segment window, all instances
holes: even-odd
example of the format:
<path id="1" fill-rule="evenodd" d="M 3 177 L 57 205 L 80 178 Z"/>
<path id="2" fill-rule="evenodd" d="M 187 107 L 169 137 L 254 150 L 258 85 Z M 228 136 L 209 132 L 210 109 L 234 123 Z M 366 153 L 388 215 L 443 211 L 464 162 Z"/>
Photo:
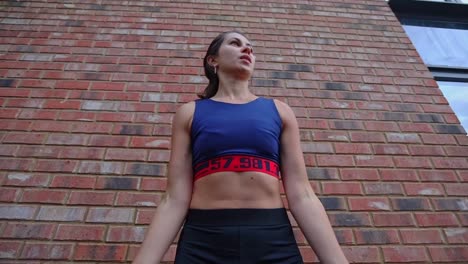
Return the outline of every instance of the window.
<path id="1" fill-rule="evenodd" d="M 389 5 L 397 16 L 410 39 L 437 82 L 441 90 L 466 131 L 468 131 L 468 19 L 468 0 L 430 0 L 426 1 L 414 0 L 390 0 Z"/>
<path id="2" fill-rule="evenodd" d="M 448 101 L 453 110 L 456 114 L 462 125 L 465 129 L 465 131 L 468 131 L 468 82 L 452 82 L 438 81 L 439 87 Z"/>

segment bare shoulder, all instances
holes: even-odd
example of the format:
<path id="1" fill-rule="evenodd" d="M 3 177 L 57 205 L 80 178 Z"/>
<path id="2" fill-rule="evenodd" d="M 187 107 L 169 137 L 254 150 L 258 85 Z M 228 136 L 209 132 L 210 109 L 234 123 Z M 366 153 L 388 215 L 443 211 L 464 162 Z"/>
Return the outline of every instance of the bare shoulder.
<path id="1" fill-rule="evenodd" d="M 295 120 L 295 115 L 293 111 L 290 106 L 286 103 L 276 99 L 274 99 L 274 102 L 282 120 L 285 124 L 296 121 Z"/>
<path id="2" fill-rule="evenodd" d="M 196 102 L 192 101 L 183 104 L 178 108 L 174 117 L 173 123 L 175 124 L 182 125 L 188 129 L 191 125 L 191 121 L 192 121 L 195 108 L 195 103 Z"/>

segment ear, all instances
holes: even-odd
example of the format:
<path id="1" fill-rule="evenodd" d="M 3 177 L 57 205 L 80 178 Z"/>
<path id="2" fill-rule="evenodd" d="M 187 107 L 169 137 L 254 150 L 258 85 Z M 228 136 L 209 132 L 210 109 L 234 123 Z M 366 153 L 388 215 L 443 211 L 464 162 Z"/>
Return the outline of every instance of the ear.
<path id="1" fill-rule="evenodd" d="M 215 56 L 211 55 L 207 58 L 207 60 L 208 64 L 215 68 L 217 67 L 217 61 Z"/>

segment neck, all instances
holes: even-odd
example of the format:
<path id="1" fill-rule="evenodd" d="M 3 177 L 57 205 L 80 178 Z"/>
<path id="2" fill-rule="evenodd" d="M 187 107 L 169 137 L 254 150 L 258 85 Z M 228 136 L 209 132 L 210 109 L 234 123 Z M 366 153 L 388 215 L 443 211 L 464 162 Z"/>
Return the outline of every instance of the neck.
<path id="1" fill-rule="evenodd" d="M 245 100 L 250 99 L 255 96 L 250 92 L 249 87 L 249 80 L 241 80 L 224 76 L 220 76 L 219 88 L 218 91 L 214 97 L 219 99 L 240 100 Z"/>

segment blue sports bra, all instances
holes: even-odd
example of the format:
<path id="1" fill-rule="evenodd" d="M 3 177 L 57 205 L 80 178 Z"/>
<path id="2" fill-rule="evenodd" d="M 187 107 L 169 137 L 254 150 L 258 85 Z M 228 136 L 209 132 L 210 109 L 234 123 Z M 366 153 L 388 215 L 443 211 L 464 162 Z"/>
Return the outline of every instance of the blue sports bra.
<path id="1" fill-rule="evenodd" d="M 253 101 L 243 104 L 236 104 L 221 102 L 210 99 L 195 100 L 195 109 L 191 129 L 192 155 L 192 164 L 195 180 L 218 171 L 260 171 L 279 178 L 280 148 L 280 138 L 282 126 L 281 119 L 273 99 L 259 97 Z"/>

